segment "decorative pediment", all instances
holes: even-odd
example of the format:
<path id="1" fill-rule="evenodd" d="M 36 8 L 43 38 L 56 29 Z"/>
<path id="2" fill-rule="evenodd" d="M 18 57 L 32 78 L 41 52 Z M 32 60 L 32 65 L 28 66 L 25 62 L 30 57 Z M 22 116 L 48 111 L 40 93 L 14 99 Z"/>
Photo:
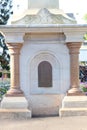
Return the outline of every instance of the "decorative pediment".
<path id="1" fill-rule="evenodd" d="M 68 16 L 62 11 L 61 11 L 57 14 L 58 13 L 55 14 L 50 12 L 48 9 L 44 8 L 42 9 L 40 9 L 38 13 L 33 15 L 27 14 L 20 19 L 18 20 L 12 21 L 12 24 L 17 24 L 22 25 L 29 24 L 27 25 L 32 24 L 75 24 L 76 23 L 75 19 L 73 19 Z"/>

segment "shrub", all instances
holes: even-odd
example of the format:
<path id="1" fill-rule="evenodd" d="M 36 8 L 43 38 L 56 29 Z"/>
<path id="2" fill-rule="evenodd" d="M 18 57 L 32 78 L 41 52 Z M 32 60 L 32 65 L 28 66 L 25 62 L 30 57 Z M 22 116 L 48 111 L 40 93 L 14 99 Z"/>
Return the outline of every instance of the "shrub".
<path id="1" fill-rule="evenodd" d="M 83 92 L 87 92 L 87 83 L 82 83 L 81 82 L 80 87 Z"/>
<path id="2" fill-rule="evenodd" d="M 2 72 L 0 72 L 0 79 L 2 76 Z"/>
<path id="3" fill-rule="evenodd" d="M 6 93 L 9 88 L 10 84 L 7 84 L 3 83 L 1 84 L 0 85 L 0 98 L 2 98 L 5 93 Z"/>

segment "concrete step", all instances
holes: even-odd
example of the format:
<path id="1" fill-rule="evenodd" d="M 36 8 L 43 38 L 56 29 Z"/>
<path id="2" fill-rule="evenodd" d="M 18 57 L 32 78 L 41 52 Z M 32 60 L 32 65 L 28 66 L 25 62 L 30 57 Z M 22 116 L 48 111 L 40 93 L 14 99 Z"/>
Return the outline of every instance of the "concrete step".
<path id="1" fill-rule="evenodd" d="M 0 109 L 0 118 L 3 119 L 30 119 L 32 115 L 30 110 L 26 109 Z"/>
<path id="2" fill-rule="evenodd" d="M 61 108 L 59 113 L 61 117 L 72 116 L 87 116 L 87 108 Z"/>

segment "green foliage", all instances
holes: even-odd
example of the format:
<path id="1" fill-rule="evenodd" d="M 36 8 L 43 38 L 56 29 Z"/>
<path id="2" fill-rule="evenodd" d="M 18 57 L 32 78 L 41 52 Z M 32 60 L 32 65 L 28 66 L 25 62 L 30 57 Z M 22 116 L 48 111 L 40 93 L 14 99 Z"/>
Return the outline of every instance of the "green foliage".
<path id="1" fill-rule="evenodd" d="M 12 0 L 0 0 L 0 25 L 4 25 L 7 24 L 8 20 L 9 19 L 11 14 L 13 14 L 12 7 Z M 0 65 L 1 65 L 3 69 L 9 70 L 10 69 L 9 64 L 10 57 L 8 51 L 8 49 L 5 43 L 5 39 L 3 35 L 0 33 L 0 52 L 1 50 L 0 55 Z"/>
<path id="2" fill-rule="evenodd" d="M 9 88 L 10 84 L 3 84 L 5 83 L 1 84 L 0 89 L 0 98 L 2 98 L 5 93 L 6 95 L 6 93 Z"/>
<path id="3" fill-rule="evenodd" d="M 85 14 L 83 18 L 85 21 L 86 23 L 87 21 L 87 14 Z"/>
<path id="4" fill-rule="evenodd" d="M 83 92 L 87 92 L 87 88 L 83 87 L 82 90 Z"/>
<path id="5" fill-rule="evenodd" d="M 84 83 L 80 83 L 80 87 L 83 92 L 87 92 L 87 83 L 86 82 Z"/>
<path id="6" fill-rule="evenodd" d="M 3 87 L 1 87 L 0 90 L 0 97 L 3 97 L 1 96 L 5 94 L 7 89 Z"/>
<path id="7" fill-rule="evenodd" d="M 13 14 L 12 7 L 12 0 L 0 0 L 0 25 L 4 25 L 7 24 L 8 19 L 9 19 L 11 14 Z"/>
<path id="8" fill-rule="evenodd" d="M 9 74 L 8 72 L 7 77 L 10 78 L 10 73 Z"/>
<path id="9" fill-rule="evenodd" d="M 84 40 L 87 40 L 87 33 L 85 35 L 84 33 L 84 37 L 83 35 Z"/>
<path id="10" fill-rule="evenodd" d="M 0 79 L 2 76 L 2 72 L 0 72 Z"/>

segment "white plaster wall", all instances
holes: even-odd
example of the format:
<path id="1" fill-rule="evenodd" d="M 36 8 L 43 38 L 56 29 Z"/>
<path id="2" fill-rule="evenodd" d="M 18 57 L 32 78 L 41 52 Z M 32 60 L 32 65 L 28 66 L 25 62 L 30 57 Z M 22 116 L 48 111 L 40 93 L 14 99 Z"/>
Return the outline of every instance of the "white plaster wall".
<path id="1" fill-rule="evenodd" d="M 20 58 L 20 78 L 21 88 L 24 92 L 29 103 L 29 108 L 32 109 L 33 115 L 46 115 L 53 114 L 57 115 L 59 106 L 61 103 L 61 95 L 65 94 L 69 88 L 70 84 L 70 69 L 69 54 L 68 50 L 64 42 L 52 41 L 43 41 L 45 42 L 37 41 L 31 41 L 25 40 L 25 42 L 22 48 Z M 38 84 L 36 80 L 37 78 L 37 73 L 36 75 L 37 69 L 37 67 L 40 62 L 44 60 L 49 61 L 51 64 L 53 68 L 53 76 L 54 82 L 52 87 L 50 88 L 40 88 L 37 86 Z"/>
<path id="2" fill-rule="evenodd" d="M 81 49 L 80 52 L 79 57 L 79 61 L 87 61 L 87 49 Z"/>

